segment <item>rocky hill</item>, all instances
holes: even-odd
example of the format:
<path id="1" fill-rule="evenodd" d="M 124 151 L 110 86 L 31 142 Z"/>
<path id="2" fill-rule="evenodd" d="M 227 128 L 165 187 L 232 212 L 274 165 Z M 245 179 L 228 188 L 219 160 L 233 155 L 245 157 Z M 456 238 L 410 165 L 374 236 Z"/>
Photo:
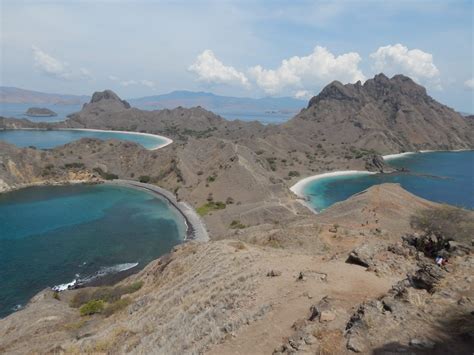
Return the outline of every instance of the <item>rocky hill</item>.
<path id="1" fill-rule="evenodd" d="M 381 73 L 368 80 L 363 85 L 359 82 L 345 85 L 335 81 L 324 88 L 321 93 L 310 100 L 308 107 L 285 125 L 291 134 L 308 139 L 322 140 L 337 145 L 351 145 L 384 154 L 395 152 L 435 149 L 454 149 L 473 148 L 474 142 L 472 128 L 464 117 L 450 108 L 437 102 L 426 93 L 426 89 L 405 76 L 397 75 L 390 79 Z"/>
<path id="2" fill-rule="evenodd" d="M 30 109 L 29 107 L 26 113 L 27 116 L 36 117 L 50 117 L 57 116 L 57 114 L 53 111 L 47 108 L 45 108 L 31 107 Z"/>

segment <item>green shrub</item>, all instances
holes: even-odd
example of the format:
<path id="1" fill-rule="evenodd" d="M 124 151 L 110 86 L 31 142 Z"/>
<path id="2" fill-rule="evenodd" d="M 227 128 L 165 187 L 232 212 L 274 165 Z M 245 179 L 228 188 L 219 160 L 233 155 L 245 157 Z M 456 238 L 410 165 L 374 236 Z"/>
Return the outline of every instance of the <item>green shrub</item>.
<path id="1" fill-rule="evenodd" d="M 79 310 L 81 316 L 92 315 L 92 314 L 101 313 L 104 309 L 105 305 L 104 301 L 100 300 L 92 300 L 81 306 Z"/>
<path id="2" fill-rule="evenodd" d="M 300 173 L 297 171 L 290 171 L 288 174 L 289 177 L 296 177 L 300 176 Z"/>
<path id="3" fill-rule="evenodd" d="M 103 311 L 103 314 L 108 317 L 109 316 L 118 311 L 125 308 L 126 307 L 130 304 L 131 304 L 131 299 L 127 297 L 125 297 L 107 305 Z"/>
<path id="4" fill-rule="evenodd" d="M 207 180 L 208 183 L 213 182 L 216 180 L 217 176 L 214 174 L 215 175 L 208 176 L 206 180 Z"/>
<path id="5" fill-rule="evenodd" d="M 230 225 L 230 228 L 233 229 L 241 229 L 246 228 L 246 225 L 242 224 L 240 221 L 234 220 L 233 220 Z"/>
<path id="6" fill-rule="evenodd" d="M 139 177 L 139 181 L 142 183 L 146 183 L 150 182 L 151 179 L 150 176 L 144 175 Z"/>
<path id="7" fill-rule="evenodd" d="M 226 204 L 222 202 L 219 201 L 215 202 L 211 201 L 197 208 L 196 210 L 199 215 L 203 216 L 212 211 L 217 210 L 224 209 L 226 208 Z"/>
<path id="8" fill-rule="evenodd" d="M 128 285 L 111 287 L 101 287 L 94 290 L 86 290 L 86 289 L 78 291 L 73 297 L 70 302 L 70 306 L 74 308 L 78 308 L 86 304 L 91 301 L 99 300 L 105 302 L 110 303 L 118 301 L 123 295 L 133 293 L 139 290 L 143 285 L 143 281 L 137 281 L 133 283 Z"/>
<path id="9" fill-rule="evenodd" d="M 67 169 L 80 169 L 85 167 L 86 166 L 82 163 L 78 162 L 73 162 L 75 163 L 67 163 L 63 166 Z"/>
<path id="10" fill-rule="evenodd" d="M 111 173 L 106 172 L 101 169 L 102 168 L 96 167 L 98 168 L 94 168 L 93 171 L 99 174 L 103 179 L 107 180 L 111 180 L 118 179 L 118 175 Z"/>

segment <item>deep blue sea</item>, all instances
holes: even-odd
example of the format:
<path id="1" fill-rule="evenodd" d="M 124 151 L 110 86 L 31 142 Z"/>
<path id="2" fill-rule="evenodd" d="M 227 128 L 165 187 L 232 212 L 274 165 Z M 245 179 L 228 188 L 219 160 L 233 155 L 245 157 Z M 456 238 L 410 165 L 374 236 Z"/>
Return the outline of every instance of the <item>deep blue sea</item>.
<path id="1" fill-rule="evenodd" d="M 165 143 L 165 139 L 159 136 L 117 132 L 103 131 L 69 130 L 0 130 L 0 139 L 9 143 L 14 144 L 20 147 L 28 147 L 33 146 L 40 149 L 47 149 L 66 144 L 85 137 L 103 139 L 101 140 L 116 139 L 130 141 L 137 143 L 148 149 L 153 149 Z"/>
<path id="2" fill-rule="evenodd" d="M 73 113 L 78 112 L 82 109 L 82 105 L 67 105 L 45 104 L 36 104 L 30 103 L 22 104 L 4 103 L 0 103 L 0 116 L 4 116 L 4 117 L 21 119 L 25 118 L 33 122 L 55 122 L 62 121 L 66 119 L 68 115 Z M 58 116 L 50 117 L 30 117 L 25 115 L 26 111 L 31 107 L 47 108 L 55 112 Z"/>
<path id="3" fill-rule="evenodd" d="M 129 188 L 106 185 L 71 185 L 73 186 L 32 187 L 0 195 L 0 317 L 7 315 L 20 305 L 24 305 L 31 297 L 44 288 L 71 282 L 75 279 L 85 279 L 126 269 L 138 264 L 135 268 L 143 268 L 147 263 L 168 252 L 184 238 L 186 229 L 185 222 L 176 210 L 163 200 L 149 193 Z"/>
<path id="4" fill-rule="evenodd" d="M 433 152 L 412 154 L 386 161 L 395 168 L 409 168 L 410 173 L 364 175 L 349 175 L 323 178 L 309 183 L 304 187 L 303 192 L 309 199 L 309 203 L 318 211 L 326 208 L 374 185 L 384 183 L 398 183 L 405 189 L 414 194 L 429 200 L 474 209 L 474 151 L 464 151 L 460 152 Z"/>

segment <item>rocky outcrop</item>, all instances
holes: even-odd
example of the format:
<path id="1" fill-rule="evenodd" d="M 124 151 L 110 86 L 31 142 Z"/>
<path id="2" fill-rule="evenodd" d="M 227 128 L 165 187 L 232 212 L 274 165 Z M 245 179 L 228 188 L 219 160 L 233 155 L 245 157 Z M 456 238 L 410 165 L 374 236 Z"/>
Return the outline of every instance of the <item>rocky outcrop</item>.
<path id="1" fill-rule="evenodd" d="M 26 115 L 32 117 L 50 117 L 57 116 L 57 113 L 47 108 L 44 108 L 32 107 L 27 109 Z"/>
<path id="2" fill-rule="evenodd" d="M 90 103 L 85 105 L 85 107 L 92 104 L 99 103 L 99 102 L 103 103 L 106 101 L 120 102 L 123 106 L 123 108 L 128 109 L 131 107 L 129 103 L 127 101 L 120 99 L 118 95 L 114 92 L 110 90 L 106 90 L 102 92 L 94 92 L 90 101 Z"/>
<path id="3" fill-rule="evenodd" d="M 469 119 L 462 116 L 450 108 L 437 102 L 427 94 L 426 89 L 405 76 L 399 75 L 389 78 L 382 74 L 378 74 L 372 79 L 367 80 L 363 85 L 359 83 L 343 85 L 339 82 L 333 82 L 323 89 L 320 94 L 311 99 L 307 108 L 285 125 L 301 137 L 309 139 L 310 133 L 318 132 L 318 137 L 323 137 L 332 144 L 346 144 L 374 151 L 380 154 L 428 149 L 462 149 L 474 147 L 474 137 Z"/>

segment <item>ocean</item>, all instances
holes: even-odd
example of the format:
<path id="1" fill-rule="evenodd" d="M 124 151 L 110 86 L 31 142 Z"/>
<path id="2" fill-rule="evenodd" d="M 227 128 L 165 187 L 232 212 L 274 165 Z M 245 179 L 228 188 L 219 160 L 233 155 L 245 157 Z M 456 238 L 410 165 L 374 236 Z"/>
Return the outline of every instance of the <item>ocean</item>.
<path id="1" fill-rule="evenodd" d="M 21 119 L 25 118 L 33 122 L 57 122 L 65 120 L 69 114 L 79 112 L 82 108 L 82 104 L 72 105 L 41 104 L 25 103 L 27 104 L 0 103 L 0 116 L 11 118 Z M 57 113 L 57 116 L 49 117 L 30 117 L 25 114 L 29 107 L 34 107 L 47 108 Z"/>
<path id="2" fill-rule="evenodd" d="M 317 211 L 327 208 L 337 202 L 342 201 L 357 193 L 377 184 L 388 183 L 398 183 L 406 190 L 416 195 L 432 201 L 454 205 L 467 208 L 474 209 L 474 151 L 462 151 L 458 152 L 433 152 L 410 154 L 386 161 L 394 168 L 407 168 L 410 172 L 406 173 L 363 175 L 357 174 L 327 177 L 309 182 L 303 189 L 303 194 L 309 198 L 310 205 Z"/>
<path id="3" fill-rule="evenodd" d="M 32 187 L 0 195 L 0 317 L 5 316 L 26 304 L 30 298 L 42 289 L 68 283 L 74 280 L 87 280 L 132 268 L 139 269 L 144 267 L 147 263 L 170 251 L 172 247 L 182 242 L 185 236 L 186 228 L 184 219 L 167 201 L 147 192 L 129 188 L 109 185 L 70 185 L 68 186 Z"/>
<path id="4" fill-rule="evenodd" d="M 148 149 L 154 149 L 166 143 L 167 139 L 161 136 L 122 132 L 104 131 L 74 130 L 0 130 L 0 139 L 9 143 L 14 144 L 20 147 L 35 147 L 41 149 L 49 149 L 75 141 L 85 137 L 103 139 L 101 140 L 116 139 L 130 141 L 137 143 Z"/>

